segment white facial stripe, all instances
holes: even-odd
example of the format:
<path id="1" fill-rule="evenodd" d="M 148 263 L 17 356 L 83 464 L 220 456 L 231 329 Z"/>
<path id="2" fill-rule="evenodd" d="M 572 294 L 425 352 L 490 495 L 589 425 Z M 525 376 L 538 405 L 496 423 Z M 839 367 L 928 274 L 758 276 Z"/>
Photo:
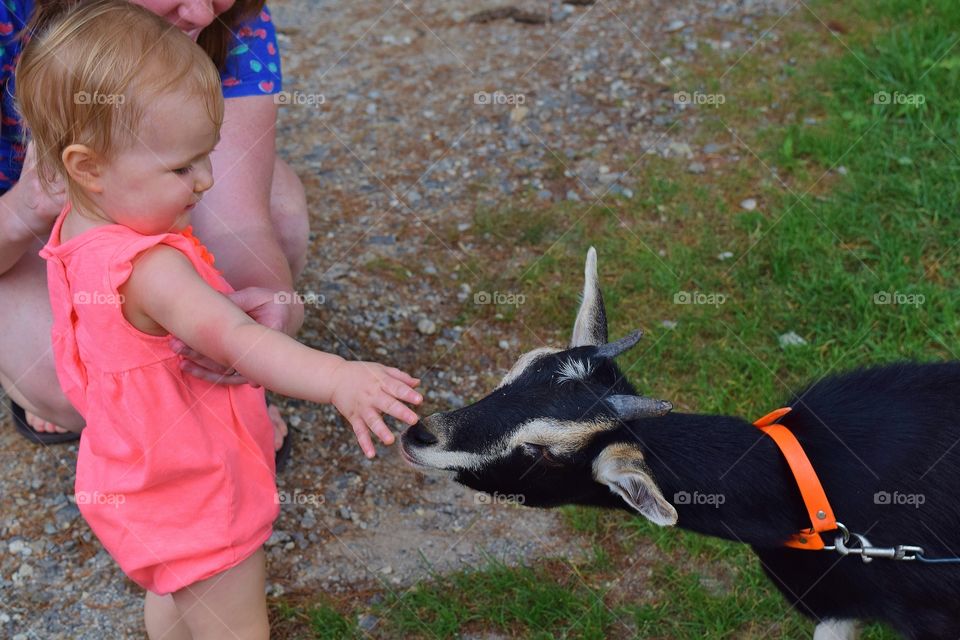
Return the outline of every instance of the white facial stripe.
<path id="1" fill-rule="evenodd" d="M 531 351 L 521 356 L 508 373 L 504 377 L 496 388 L 498 389 L 508 384 L 517 378 L 537 359 L 541 356 L 558 352 L 558 349 L 547 347 L 542 347 Z"/>
<path id="2" fill-rule="evenodd" d="M 416 455 L 417 462 L 427 467 L 446 470 L 479 470 L 486 461 L 490 460 L 492 456 L 458 451 L 443 451 L 433 447 L 417 450 Z"/>
<path id="3" fill-rule="evenodd" d="M 558 383 L 569 381 L 584 380 L 590 376 L 593 370 L 591 362 L 587 361 L 571 358 L 562 363 L 558 371 Z"/>
<path id="4" fill-rule="evenodd" d="M 519 447 L 525 443 L 532 443 L 546 446 L 553 452 L 557 454 L 571 453 L 581 449 L 588 444 L 591 438 L 597 434 L 617 427 L 616 421 L 587 421 L 583 422 L 550 420 L 546 419 L 535 419 L 522 424 L 510 438 L 503 450 L 507 452 Z"/>

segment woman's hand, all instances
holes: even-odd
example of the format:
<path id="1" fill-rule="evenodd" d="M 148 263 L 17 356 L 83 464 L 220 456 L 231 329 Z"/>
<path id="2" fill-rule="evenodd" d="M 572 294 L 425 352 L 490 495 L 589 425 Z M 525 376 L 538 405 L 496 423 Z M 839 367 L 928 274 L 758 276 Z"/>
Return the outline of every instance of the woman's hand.
<path id="1" fill-rule="evenodd" d="M 16 194 L 16 202 L 20 205 L 15 211 L 21 222 L 32 235 L 39 238 L 46 239 L 56 218 L 62 210 L 66 200 L 65 187 L 59 175 L 54 182 L 50 193 L 45 192 L 39 181 L 36 162 L 36 151 L 33 141 L 29 141 L 24 162 L 19 181 L 9 190 Z"/>
<path id="2" fill-rule="evenodd" d="M 229 299 L 260 324 L 284 333 L 286 328 L 292 325 L 298 314 L 298 310 L 294 304 L 295 296 L 289 292 L 280 292 L 261 287 L 250 287 L 227 294 Z M 248 380 L 234 370 L 223 366 L 191 348 L 175 337 L 171 337 L 170 345 L 172 350 L 183 357 L 180 367 L 184 372 L 207 381 L 220 384 L 233 385 L 248 384 Z"/>

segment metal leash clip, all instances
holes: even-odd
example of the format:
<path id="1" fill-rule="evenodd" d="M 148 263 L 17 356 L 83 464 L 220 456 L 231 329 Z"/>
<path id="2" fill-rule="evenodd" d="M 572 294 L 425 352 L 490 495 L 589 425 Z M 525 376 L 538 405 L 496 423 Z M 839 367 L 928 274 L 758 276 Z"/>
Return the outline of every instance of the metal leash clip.
<path id="1" fill-rule="evenodd" d="M 843 555 L 859 555 L 864 563 L 869 563 L 875 558 L 882 558 L 894 560 L 915 560 L 918 555 L 922 555 L 924 551 L 922 547 L 907 545 L 898 545 L 894 547 L 879 547 L 872 545 L 866 537 L 860 534 L 854 533 L 847 536 L 836 536 L 834 550 Z M 857 546 L 847 546 L 851 539 L 855 539 Z"/>

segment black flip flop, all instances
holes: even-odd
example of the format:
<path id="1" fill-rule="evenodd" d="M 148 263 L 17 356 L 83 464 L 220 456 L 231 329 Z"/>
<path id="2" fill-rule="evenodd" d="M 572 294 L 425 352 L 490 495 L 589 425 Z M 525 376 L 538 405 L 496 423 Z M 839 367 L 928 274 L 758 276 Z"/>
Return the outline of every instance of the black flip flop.
<path id="1" fill-rule="evenodd" d="M 284 470 L 291 456 L 293 436 L 293 429 L 289 424 L 288 426 L 287 434 L 285 435 L 280 449 L 276 450 L 275 455 L 275 468 L 277 475 Z"/>
<path id="2" fill-rule="evenodd" d="M 27 423 L 25 409 L 10 398 L 9 404 L 15 427 L 18 433 L 28 440 L 36 444 L 49 445 L 68 443 L 76 441 L 80 439 L 80 434 L 75 432 L 57 433 L 38 432 Z"/>

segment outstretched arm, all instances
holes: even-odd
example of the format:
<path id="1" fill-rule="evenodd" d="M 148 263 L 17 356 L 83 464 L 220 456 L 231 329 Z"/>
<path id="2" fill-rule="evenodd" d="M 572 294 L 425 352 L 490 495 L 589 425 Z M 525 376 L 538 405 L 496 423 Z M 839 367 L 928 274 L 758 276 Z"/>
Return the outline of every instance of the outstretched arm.
<path id="1" fill-rule="evenodd" d="M 369 432 L 373 431 L 386 444 L 392 443 L 394 437 L 381 418 L 381 412 L 413 425 L 418 417 L 403 402 L 418 404 L 423 398 L 412 388 L 418 381 L 399 370 L 374 363 L 347 361 L 338 356 L 309 348 L 286 335 L 257 323 L 226 297 L 209 286 L 182 253 L 167 245 L 158 245 L 143 253 L 135 262 L 133 272 L 120 291 L 124 296 L 123 312 L 129 321 L 142 330 L 159 327 L 183 340 L 186 344 L 226 367 L 232 367 L 248 379 L 284 395 L 321 403 L 332 403 L 350 422 L 366 455 L 371 458 L 375 453 Z"/>

